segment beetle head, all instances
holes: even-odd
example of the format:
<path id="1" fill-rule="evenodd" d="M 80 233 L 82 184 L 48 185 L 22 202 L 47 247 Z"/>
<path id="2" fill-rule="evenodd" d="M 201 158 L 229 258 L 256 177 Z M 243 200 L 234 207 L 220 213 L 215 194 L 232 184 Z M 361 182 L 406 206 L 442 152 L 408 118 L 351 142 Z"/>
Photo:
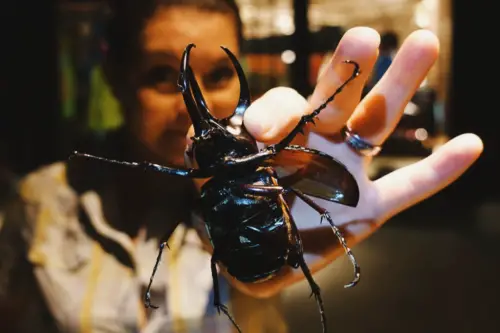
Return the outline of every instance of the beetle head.
<path id="1" fill-rule="evenodd" d="M 240 94 L 238 103 L 233 114 L 226 118 L 220 119 L 215 118 L 210 112 L 189 63 L 189 56 L 191 49 L 196 46 L 190 43 L 183 53 L 178 84 L 183 96 L 186 107 L 192 122 L 195 134 L 192 138 L 193 144 L 186 153 L 187 159 L 186 163 L 190 166 L 196 166 L 202 168 L 208 168 L 221 163 L 226 156 L 243 156 L 258 151 L 256 141 L 246 130 L 243 124 L 243 116 L 250 103 L 250 95 L 247 81 L 240 65 L 235 56 L 226 47 L 220 47 L 226 52 L 234 66 L 240 82 Z"/>

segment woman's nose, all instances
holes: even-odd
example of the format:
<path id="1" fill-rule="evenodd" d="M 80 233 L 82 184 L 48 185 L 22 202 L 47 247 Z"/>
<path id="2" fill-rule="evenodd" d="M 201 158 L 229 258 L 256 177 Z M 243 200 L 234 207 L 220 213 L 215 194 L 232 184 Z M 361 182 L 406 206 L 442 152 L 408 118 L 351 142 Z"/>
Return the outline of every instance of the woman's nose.
<path id="1" fill-rule="evenodd" d="M 207 107 L 209 111 L 212 111 L 213 105 L 213 101 L 212 94 L 210 90 L 206 89 L 201 78 L 197 77 L 196 76 L 196 80 L 201 93 L 197 97 L 193 91 L 193 87 L 191 87 L 191 92 L 190 96 L 192 96 L 194 103 L 202 107 L 203 103 Z M 179 93 L 177 107 L 178 111 L 184 116 L 189 116 L 185 102 L 184 98 L 180 92 Z"/>
<path id="2" fill-rule="evenodd" d="M 206 88 L 204 84 L 202 79 L 198 76 L 196 76 L 196 78 L 199 88 L 201 92 L 201 96 L 203 99 L 203 101 L 195 101 L 198 103 L 204 103 L 208 109 L 209 110 L 211 111 L 213 107 L 213 100 L 212 95 L 209 89 Z"/>

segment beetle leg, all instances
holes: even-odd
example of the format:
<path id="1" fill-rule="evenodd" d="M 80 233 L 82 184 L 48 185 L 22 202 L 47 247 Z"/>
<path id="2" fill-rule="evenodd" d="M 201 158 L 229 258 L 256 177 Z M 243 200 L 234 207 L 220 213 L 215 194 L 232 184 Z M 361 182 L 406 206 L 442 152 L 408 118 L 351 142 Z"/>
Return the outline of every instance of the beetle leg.
<path id="1" fill-rule="evenodd" d="M 328 211 L 317 204 L 298 189 L 292 188 L 291 190 L 301 199 L 312 208 L 320 214 L 321 218 L 321 223 L 325 219 L 328 221 L 334 233 L 340 242 L 353 265 L 354 269 L 354 280 L 350 283 L 344 286 L 346 288 L 353 287 L 359 282 L 360 278 L 360 268 L 351 250 L 346 243 L 346 241 L 340 230 L 334 223 Z"/>
<path id="2" fill-rule="evenodd" d="M 325 312 L 324 310 L 324 306 L 321 294 L 320 288 L 314 280 L 310 271 L 303 257 L 303 254 L 301 254 L 299 263 L 302 270 L 312 290 L 311 295 L 312 296 L 314 295 L 320 312 L 322 325 L 323 329 L 323 333 L 327 333 L 326 318 Z"/>
<path id="3" fill-rule="evenodd" d="M 248 184 L 244 184 L 240 187 L 242 187 L 243 191 L 251 194 L 260 195 L 271 197 L 275 197 L 281 194 L 283 194 L 284 190 L 284 188 L 280 186 L 274 185 L 260 185 Z"/>
<path id="4" fill-rule="evenodd" d="M 152 308 L 156 309 L 159 307 L 152 304 L 151 303 L 150 294 L 150 290 L 159 264 L 161 259 L 162 253 L 165 247 L 168 247 L 168 244 L 166 242 L 162 242 L 160 245 L 159 251 L 153 270 L 145 295 L 145 307 L 148 308 Z"/>
<path id="5" fill-rule="evenodd" d="M 282 140 L 276 144 L 271 145 L 265 148 L 258 153 L 237 158 L 231 157 L 227 157 L 225 161 L 225 165 L 243 165 L 249 163 L 259 163 L 275 155 L 289 145 L 292 141 L 299 133 L 303 133 L 306 124 L 310 123 L 314 124 L 314 120 L 319 114 L 331 102 L 332 102 L 337 95 L 342 92 L 346 85 L 356 78 L 360 73 L 359 66 L 356 62 L 348 60 L 344 63 L 351 64 L 354 66 L 353 72 L 349 78 L 341 84 L 333 94 L 322 104 L 311 113 L 307 115 L 302 116 L 299 122 L 291 132 Z"/>
<path id="6" fill-rule="evenodd" d="M 320 314 L 323 329 L 323 333 L 327 332 L 326 320 L 326 316 L 320 288 L 315 281 L 309 268 L 304 258 L 302 243 L 298 229 L 295 223 L 291 217 L 290 219 L 291 231 L 295 241 L 294 248 L 293 246 L 294 257 L 298 262 L 298 266 L 300 266 L 311 288 L 311 296 L 315 297 Z M 297 265 L 293 265 L 294 268 Z"/>
<path id="7" fill-rule="evenodd" d="M 243 165 L 251 163 L 260 163 L 273 156 L 277 153 L 274 150 L 273 146 L 268 146 L 257 153 L 241 157 L 233 157 L 229 156 L 225 157 L 224 161 L 224 165 L 227 166 Z"/>
<path id="8" fill-rule="evenodd" d="M 213 256 L 212 254 L 211 263 L 211 269 L 213 281 L 214 293 L 214 306 L 218 310 L 219 316 L 221 311 L 225 314 L 232 323 L 239 333 L 242 333 L 240 328 L 236 323 L 234 319 L 229 312 L 228 308 L 223 304 L 221 302 L 220 297 L 220 293 L 219 284 L 216 266 L 216 261 L 215 250 Z"/>
<path id="9" fill-rule="evenodd" d="M 331 96 L 322 104 L 311 113 L 306 115 L 302 116 L 299 122 L 293 130 L 282 140 L 278 143 L 274 145 L 274 149 L 277 153 L 290 144 L 295 137 L 300 133 L 304 134 L 303 133 L 306 124 L 310 123 L 315 124 L 314 120 L 319 114 L 322 110 L 326 108 L 328 104 L 334 100 L 336 96 L 342 92 L 344 88 L 360 74 L 359 66 L 355 61 L 347 60 L 343 62 L 354 66 L 353 72 L 349 78 L 341 84 Z"/>
<path id="10" fill-rule="evenodd" d="M 151 171 L 173 175 L 186 177 L 193 178 L 207 178 L 211 176 L 210 172 L 206 170 L 196 169 L 191 169 L 173 168 L 160 165 L 148 162 L 131 162 L 114 160 L 83 153 L 75 151 L 69 158 L 70 159 L 76 157 L 81 157 L 93 160 L 103 161 L 102 162 L 134 168 L 142 169 L 145 171 Z"/>

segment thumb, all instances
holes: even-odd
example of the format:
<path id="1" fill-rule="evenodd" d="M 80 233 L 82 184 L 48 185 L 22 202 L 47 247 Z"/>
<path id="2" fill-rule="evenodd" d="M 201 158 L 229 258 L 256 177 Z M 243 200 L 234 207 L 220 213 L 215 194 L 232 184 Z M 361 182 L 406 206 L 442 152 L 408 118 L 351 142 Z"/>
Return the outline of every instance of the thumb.
<path id="1" fill-rule="evenodd" d="M 195 135 L 194 129 L 193 125 L 191 125 L 188 130 L 187 134 L 186 135 L 186 146 L 189 150 L 191 147 L 193 142 L 191 138 Z"/>
<path id="2" fill-rule="evenodd" d="M 245 113 L 244 118 L 244 125 L 248 132 L 258 141 L 268 144 L 275 143 L 284 138 L 297 124 L 302 116 L 308 108 L 308 102 L 297 92 L 291 88 L 279 87 L 270 90 L 261 97 L 252 103 Z"/>

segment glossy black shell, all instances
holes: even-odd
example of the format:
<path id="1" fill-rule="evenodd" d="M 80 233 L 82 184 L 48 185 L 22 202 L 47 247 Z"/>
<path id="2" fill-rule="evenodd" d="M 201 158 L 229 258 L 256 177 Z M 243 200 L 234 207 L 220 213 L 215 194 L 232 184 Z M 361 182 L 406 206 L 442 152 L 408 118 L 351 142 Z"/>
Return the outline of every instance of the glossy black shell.
<path id="1" fill-rule="evenodd" d="M 243 190 L 243 186 L 247 184 L 270 185 L 278 185 L 272 168 L 260 168 L 255 173 L 231 179 L 214 177 L 202 186 L 201 198 L 203 213 L 208 233 L 213 246 L 217 251 L 217 258 L 226 268 L 231 275 L 242 282 L 256 282 L 270 278 L 276 274 L 287 262 L 290 245 L 290 224 L 288 207 L 281 195 L 274 196 L 253 194 Z"/>
<path id="2" fill-rule="evenodd" d="M 320 221 L 326 220 L 353 264 L 355 279 L 345 287 L 351 287 L 359 283 L 360 269 L 340 230 L 335 224 L 328 211 L 314 202 L 310 196 L 353 207 L 357 206 L 359 199 L 359 188 L 355 178 L 340 161 L 318 150 L 291 145 L 293 140 L 324 109 L 347 84 L 359 75 L 359 64 L 349 60 L 343 62 L 353 65 L 353 73 L 326 101 L 311 113 L 303 116 L 287 136 L 277 143 L 259 150 L 254 138 L 246 131 L 243 121 L 245 110 L 250 106 L 250 93 L 243 71 L 236 58 L 227 48 L 222 47 L 232 61 L 240 81 L 240 96 L 233 114 L 223 119 L 217 119 L 210 113 L 189 63 L 189 51 L 195 44 L 189 44 L 183 55 L 178 83 L 194 128 L 193 143 L 185 154 L 187 168 L 164 166 L 149 162 L 133 162 L 116 160 L 75 152 L 74 156 L 84 157 L 113 164 L 170 175 L 208 180 L 201 188 L 200 204 L 208 235 L 213 247 L 211 269 L 214 286 L 214 306 L 228 317 L 240 333 L 240 329 L 226 307 L 221 301 L 216 264 L 222 264 L 231 275 L 238 280 L 248 283 L 264 281 L 274 276 L 286 265 L 296 268 L 300 267 L 310 286 L 319 308 L 324 333 L 326 333 L 326 317 L 319 287 L 305 261 L 300 234 L 283 196 L 286 192 L 294 194 L 320 215 Z M 145 294 L 145 307 L 158 308 L 151 303 L 151 286 L 162 255 L 174 226 L 168 230 L 162 240 L 151 278 Z"/>

